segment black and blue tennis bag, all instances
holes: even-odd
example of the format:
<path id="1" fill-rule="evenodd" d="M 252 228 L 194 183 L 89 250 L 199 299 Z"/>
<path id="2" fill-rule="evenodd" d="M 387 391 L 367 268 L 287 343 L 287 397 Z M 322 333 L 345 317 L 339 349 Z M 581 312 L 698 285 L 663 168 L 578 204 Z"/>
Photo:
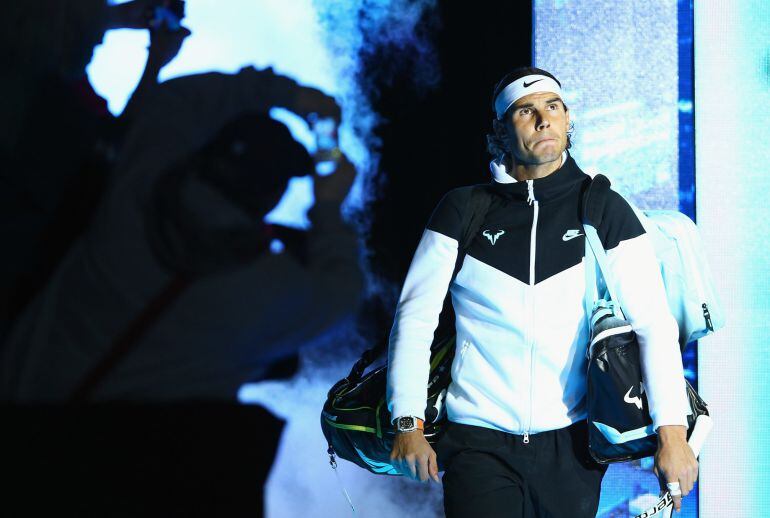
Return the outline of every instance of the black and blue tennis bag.
<path id="1" fill-rule="evenodd" d="M 616 297 L 615 282 L 608 267 L 606 253 L 595 230 L 601 223 L 601 215 L 610 183 L 606 177 L 598 175 L 588 184 L 583 196 L 583 220 L 586 237 L 586 312 L 590 315 L 591 337 L 586 353 L 588 358 L 587 398 L 590 454 L 599 463 L 621 462 L 654 455 L 657 449 L 657 438 L 650 415 L 642 378 L 639 343 L 630 323 L 625 319 L 620 302 Z M 679 341 L 682 351 L 688 342 L 710 334 L 724 325 L 724 316 L 718 303 L 697 229 L 688 217 L 675 211 L 640 211 L 631 205 L 652 240 L 661 269 L 670 309 L 679 326 Z M 688 439 L 698 415 L 708 415 L 708 407 L 686 379 L 686 389 L 690 407 Z"/>

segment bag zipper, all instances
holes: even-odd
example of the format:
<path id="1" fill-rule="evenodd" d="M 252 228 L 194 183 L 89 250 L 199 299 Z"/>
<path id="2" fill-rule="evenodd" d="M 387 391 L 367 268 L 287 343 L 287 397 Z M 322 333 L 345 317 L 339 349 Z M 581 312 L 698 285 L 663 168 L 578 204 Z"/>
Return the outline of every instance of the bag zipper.
<path id="1" fill-rule="evenodd" d="M 714 331 L 713 323 L 708 306 L 708 301 L 704 287 L 700 281 L 700 277 L 694 273 L 690 273 L 689 277 L 692 281 L 687 284 L 694 285 L 696 293 L 700 301 L 703 315 L 707 329 L 712 332 Z M 683 259 L 686 264 L 688 272 L 699 272 L 700 270 L 691 254 L 679 254 Z M 639 212 L 644 216 L 644 220 L 640 219 L 644 223 L 645 219 L 650 226 L 654 226 L 656 231 L 665 235 L 659 227 L 653 222 L 652 215 L 646 214 L 653 211 L 642 211 L 638 209 L 633 209 Z M 688 234 L 675 231 L 676 233 L 675 239 L 682 241 L 686 240 Z M 687 241 L 690 249 L 696 248 L 691 241 Z M 677 225 L 671 225 L 671 229 L 677 229 Z M 680 246 L 677 250 L 681 251 Z"/>
<path id="2" fill-rule="evenodd" d="M 703 314 L 706 321 L 706 325 L 708 330 L 712 332 L 714 332 L 713 322 L 712 322 L 709 310 L 708 309 L 707 303 L 704 302 L 702 305 Z"/>
<path id="3" fill-rule="evenodd" d="M 703 314 L 707 329 L 713 331 L 713 326 L 707 304 L 707 300 L 704 288 L 700 281 L 700 277 L 695 273 L 701 271 L 696 265 L 692 254 L 686 254 L 687 265 L 691 273 L 690 276 L 696 289 L 697 295 L 702 303 Z M 686 236 L 679 232 L 677 232 L 677 240 L 685 241 Z M 688 241 L 690 251 L 693 247 Z M 679 229 L 673 226 L 671 227 Z"/>

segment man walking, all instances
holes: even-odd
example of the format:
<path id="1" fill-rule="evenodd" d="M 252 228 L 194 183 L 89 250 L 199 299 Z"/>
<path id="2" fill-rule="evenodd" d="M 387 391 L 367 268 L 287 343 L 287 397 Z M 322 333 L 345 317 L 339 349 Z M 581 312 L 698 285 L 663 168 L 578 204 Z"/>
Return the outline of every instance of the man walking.
<path id="1" fill-rule="evenodd" d="M 590 334 L 583 303 L 585 290 L 584 261 L 585 245 L 580 216 L 580 198 L 587 178 L 569 154 L 569 111 L 562 98 L 561 85 L 551 73 L 535 68 L 520 68 L 503 77 L 493 95 L 495 115 L 489 149 L 496 155 L 492 165 L 492 201 L 483 225 L 469 247 L 456 278 L 452 278 L 462 232 L 461 221 L 471 189 L 465 186 L 448 192 L 436 208 L 419 243 L 402 290 L 390 339 L 387 401 L 398 430 L 391 457 L 403 474 L 422 481 L 438 480 L 437 457 L 442 462 L 445 512 L 448 517 L 594 517 L 598 507 L 601 482 L 606 468 L 590 459 L 587 447 L 585 350 Z M 627 317 L 638 336 L 645 388 L 659 445 L 654 467 L 662 483 L 679 483 L 683 497 L 692 489 L 699 467 L 686 441 L 688 407 L 676 323 L 668 309 L 664 288 L 650 239 L 625 199 L 611 190 L 598 233 L 610 260 Z M 447 288 L 451 293 L 456 318 L 457 346 L 446 402 L 448 425 L 434 452 L 422 434 L 431 343 Z M 676 496 L 675 509 L 681 509 L 681 497 Z"/>

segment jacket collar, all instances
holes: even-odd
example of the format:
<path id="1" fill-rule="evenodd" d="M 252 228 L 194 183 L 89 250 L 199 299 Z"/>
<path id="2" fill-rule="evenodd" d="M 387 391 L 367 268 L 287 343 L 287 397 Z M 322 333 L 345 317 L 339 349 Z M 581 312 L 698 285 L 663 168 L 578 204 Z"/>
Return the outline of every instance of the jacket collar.
<path id="1" fill-rule="evenodd" d="M 534 198 L 540 203 L 547 202 L 560 196 L 585 179 L 586 175 L 579 168 L 569 153 L 565 150 L 562 156 L 562 164 L 557 170 L 545 177 L 532 180 Z M 491 183 L 493 190 L 504 198 L 512 200 L 526 202 L 529 196 L 528 181 L 517 181 L 513 176 L 509 174 L 504 164 L 495 160 L 489 165 L 494 179 Z"/>

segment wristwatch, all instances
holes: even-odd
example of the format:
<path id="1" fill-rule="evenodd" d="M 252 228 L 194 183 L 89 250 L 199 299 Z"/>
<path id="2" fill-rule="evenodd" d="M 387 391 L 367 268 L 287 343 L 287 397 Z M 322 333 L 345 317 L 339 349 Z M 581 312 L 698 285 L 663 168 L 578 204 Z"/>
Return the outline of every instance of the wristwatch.
<path id="1" fill-rule="evenodd" d="M 419 418 L 412 416 L 404 416 L 396 419 L 395 423 L 397 432 L 402 433 L 411 432 L 417 430 L 423 430 L 423 420 Z"/>

